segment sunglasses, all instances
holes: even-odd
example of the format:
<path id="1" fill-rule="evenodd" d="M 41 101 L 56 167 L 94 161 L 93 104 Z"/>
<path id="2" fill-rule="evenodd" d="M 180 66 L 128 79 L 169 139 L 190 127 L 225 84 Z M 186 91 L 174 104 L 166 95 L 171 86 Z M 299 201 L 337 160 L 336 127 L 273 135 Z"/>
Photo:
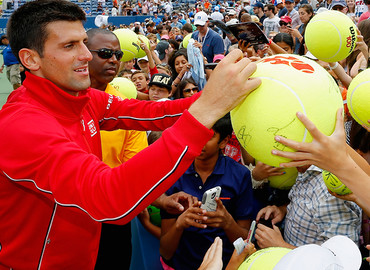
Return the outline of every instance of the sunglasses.
<path id="1" fill-rule="evenodd" d="M 281 26 L 287 26 L 288 24 L 288 23 L 280 21 L 279 24 Z"/>
<path id="2" fill-rule="evenodd" d="M 344 9 L 344 7 L 339 5 L 337 5 L 333 7 L 332 10 L 335 10 L 340 11 Z"/>
<path id="3" fill-rule="evenodd" d="M 195 88 L 184 89 L 183 92 L 186 93 L 190 93 L 191 91 L 194 92 L 198 92 L 199 91 L 198 87 L 193 87 Z"/>
<path id="4" fill-rule="evenodd" d="M 100 58 L 105 59 L 110 59 L 113 55 L 114 54 L 116 56 L 117 60 L 121 60 L 121 57 L 122 59 L 124 53 L 120 50 L 117 50 L 115 51 L 111 49 L 106 48 L 102 48 L 98 50 L 89 50 L 92 52 L 97 52 L 97 54 Z"/>

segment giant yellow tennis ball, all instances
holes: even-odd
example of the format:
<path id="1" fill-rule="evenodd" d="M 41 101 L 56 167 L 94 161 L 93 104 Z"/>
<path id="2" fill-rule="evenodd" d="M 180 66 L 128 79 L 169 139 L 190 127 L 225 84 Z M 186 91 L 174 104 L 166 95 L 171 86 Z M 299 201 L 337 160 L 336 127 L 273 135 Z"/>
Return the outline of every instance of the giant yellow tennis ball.
<path id="1" fill-rule="evenodd" d="M 122 94 L 129 99 L 134 98 L 132 99 L 136 99 L 137 95 L 137 90 L 135 84 L 130 80 L 126 78 L 122 77 L 115 77 L 110 83 L 114 88 Z"/>
<path id="2" fill-rule="evenodd" d="M 231 111 L 231 120 L 236 135 L 242 147 L 254 158 L 268 165 L 278 167 L 281 163 L 290 161 L 288 159 L 272 155 L 271 151 L 274 149 L 286 151 L 296 151 L 274 140 L 277 135 L 301 142 L 312 142 L 312 136 L 296 116 L 296 112 L 301 111 L 314 123 L 321 132 L 330 136 L 334 130 L 336 121 L 336 113 L 339 108 L 343 107 L 343 103 L 339 88 L 330 74 L 317 63 L 302 56 L 285 54 L 287 55 L 276 55 L 263 58 L 257 65 L 257 69 L 251 77 L 260 77 L 262 81 L 261 85 L 247 96 L 247 98 Z"/>
<path id="3" fill-rule="evenodd" d="M 132 30 L 126 29 L 118 29 L 113 31 L 113 32 L 117 37 L 119 39 L 121 50 L 122 50 L 124 54 L 121 60 L 123 62 L 129 61 L 136 57 L 137 54 L 140 50 L 138 35 L 134 32 Z"/>
<path id="4" fill-rule="evenodd" d="M 352 81 L 349 86 L 347 94 L 347 106 L 351 115 L 359 124 L 363 125 L 370 126 L 369 119 L 370 121 L 370 67 L 357 75 Z"/>
<path id="5" fill-rule="evenodd" d="M 238 269 L 241 270 L 272 270 L 274 267 L 284 255 L 285 255 L 292 250 L 291 249 L 279 247 L 269 247 L 271 248 L 267 248 L 259 250 L 254 253 L 250 256 L 240 265 Z"/>
<path id="6" fill-rule="evenodd" d="M 281 170 L 284 172 L 285 172 L 285 174 L 277 176 L 272 176 L 268 177 L 269 183 L 270 186 L 279 189 L 289 189 L 295 184 L 298 173 L 297 169 L 294 167 L 292 168 L 285 168 Z"/>
<path id="7" fill-rule="evenodd" d="M 148 38 L 146 36 L 142 35 L 138 35 L 138 36 L 146 45 L 150 50 L 150 42 Z M 146 54 L 144 50 L 140 48 L 140 49 L 138 53 L 136 54 L 136 58 L 141 58 L 145 56 Z M 139 42 L 140 44 L 140 39 Z"/>
<path id="8" fill-rule="evenodd" d="M 187 48 L 189 41 L 192 35 L 192 33 L 189 33 L 189 34 L 185 36 L 182 42 L 182 47 Z"/>
<path id="9" fill-rule="evenodd" d="M 335 175 L 329 172 L 324 170 L 322 173 L 323 181 L 324 179 L 325 184 L 329 190 L 340 195 L 345 195 L 353 192 L 345 186 Z"/>
<path id="10" fill-rule="evenodd" d="M 356 27 L 352 20 L 346 15 L 338 11 L 325 11 L 314 16 L 307 25 L 304 36 L 307 48 L 314 56 L 323 61 L 328 62 L 336 62 L 344 59 L 354 50 L 357 39 L 357 34 Z"/>

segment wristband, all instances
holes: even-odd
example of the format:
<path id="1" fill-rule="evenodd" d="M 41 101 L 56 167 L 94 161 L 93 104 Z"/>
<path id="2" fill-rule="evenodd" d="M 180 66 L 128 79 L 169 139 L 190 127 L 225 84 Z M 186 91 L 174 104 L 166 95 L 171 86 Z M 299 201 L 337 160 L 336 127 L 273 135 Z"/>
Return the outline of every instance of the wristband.
<path id="1" fill-rule="evenodd" d="M 339 64 L 338 63 L 337 61 L 333 67 L 332 66 L 331 67 L 329 63 L 329 66 L 330 70 L 333 70 L 337 68 Z"/>

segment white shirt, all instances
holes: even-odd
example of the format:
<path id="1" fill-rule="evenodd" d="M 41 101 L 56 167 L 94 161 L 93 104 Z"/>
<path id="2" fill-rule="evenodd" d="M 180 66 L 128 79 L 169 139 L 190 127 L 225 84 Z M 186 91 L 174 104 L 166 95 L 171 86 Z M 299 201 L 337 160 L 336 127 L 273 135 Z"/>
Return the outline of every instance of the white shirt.
<path id="1" fill-rule="evenodd" d="M 216 11 L 211 14 L 211 18 L 214 20 L 218 20 L 222 21 L 224 18 L 224 16 L 222 15 L 223 14 L 217 11 Z"/>
<path id="2" fill-rule="evenodd" d="M 275 16 L 272 18 L 267 17 L 263 22 L 264 30 L 267 37 L 269 36 L 270 32 L 274 32 L 278 33 L 279 31 L 280 26 L 279 24 L 280 18 Z"/>
<path id="3" fill-rule="evenodd" d="M 117 16 L 118 15 L 118 11 L 116 7 L 113 7 L 111 11 L 111 16 Z"/>

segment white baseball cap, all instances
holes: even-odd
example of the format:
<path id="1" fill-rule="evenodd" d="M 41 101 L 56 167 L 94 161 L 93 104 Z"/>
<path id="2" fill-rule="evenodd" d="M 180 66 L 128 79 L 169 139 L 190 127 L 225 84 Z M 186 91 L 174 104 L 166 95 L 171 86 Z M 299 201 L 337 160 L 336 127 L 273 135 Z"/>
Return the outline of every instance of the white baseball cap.
<path id="1" fill-rule="evenodd" d="M 201 11 L 197 13 L 196 13 L 194 17 L 194 25 L 197 26 L 197 25 L 204 26 L 208 20 L 208 16 L 205 12 Z"/>
<path id="2" fill-rule="evenodd" d="M 214 20 L 218 20 L 222 21 L 224 19 L 224 15 L 223 17 L 222 13 L 218 12 L 215 12 L 211 14 L 211 19 Z"/>
<path id="3" fill-rule="evenodd" d="M 320 270 L 358 270 L 361 265 L 361 254 L 358 247 L 352 240 L 345 236 L 338 235 L 331 238 L 321 245 L 311 244 L 301 246 L 287 253 L 276 265 L 272 270 L 313 270 L 311 269 Z"/>

